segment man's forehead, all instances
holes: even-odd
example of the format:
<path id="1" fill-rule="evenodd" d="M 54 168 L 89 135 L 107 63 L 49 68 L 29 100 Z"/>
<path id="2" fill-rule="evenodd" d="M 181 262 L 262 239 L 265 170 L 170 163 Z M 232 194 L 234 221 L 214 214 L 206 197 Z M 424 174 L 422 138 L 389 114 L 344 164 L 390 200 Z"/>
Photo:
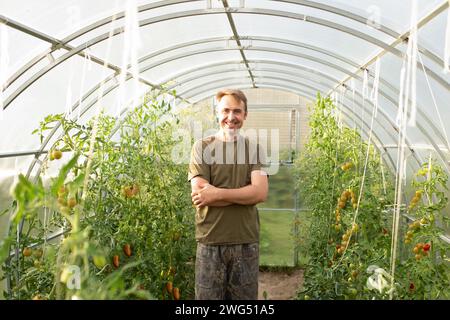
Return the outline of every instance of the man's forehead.
<path id="1" fill-rule="evenodd" d="M 230 95 L 225 95 L 227 96 L 223 96 L 219 102 L 218 105 L 219 108 L 229 107 L 238 108 L 244 108 L 244 102 L 237 99 L 234 96 Z"/>

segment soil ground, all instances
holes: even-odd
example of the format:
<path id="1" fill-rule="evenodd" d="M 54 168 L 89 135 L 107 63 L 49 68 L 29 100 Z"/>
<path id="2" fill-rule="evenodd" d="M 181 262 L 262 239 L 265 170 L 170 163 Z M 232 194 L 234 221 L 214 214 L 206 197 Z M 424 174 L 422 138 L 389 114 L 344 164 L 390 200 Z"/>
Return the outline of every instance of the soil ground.
<path id="1" fill-rule="evenodd" d="M 296 298 L 296 292 L 302 287 L 303 283 L 303 270 L 297 269 L 298 270 L 282 271 L 274 271 L 268 270 L 259 272 L 259 295 L 258 300 L 264 300 L 264 292 L 267 292 L 267 300 L 290 300 Z"/>

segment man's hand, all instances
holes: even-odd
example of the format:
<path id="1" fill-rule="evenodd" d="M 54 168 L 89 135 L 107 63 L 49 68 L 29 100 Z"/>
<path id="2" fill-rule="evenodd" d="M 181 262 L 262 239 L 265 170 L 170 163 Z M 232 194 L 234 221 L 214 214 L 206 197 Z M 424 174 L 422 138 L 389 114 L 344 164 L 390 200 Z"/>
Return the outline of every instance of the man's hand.
<path id="1" fill-rule="evenodd" d="M 218 201 L 218 188 L 215 187 L 209 184 L 206 184 L 203 188 L 197 191 L 193 191 L 191 194 L 193 204 L 199 208 L 203 207 L 208 206 Z"/>
<path id="2" fill-rule="evenodd" d="M 196 177 L 191 180 L 192 190 L 191 196 L 193 204 L 198 208 L 206 206 L 217 207 L 221 207 L 228 206 L 232 204 L 231 202 L 221 201 L 219 200 L 215 201 L 211 201 L 212 199 L 217 198 L 217 194 L 218 188 L 213 186 L 208 183 L 208 181 L 200 177 Z M 197 200 L 199 204 L 200 203 L 203 205 L 195 205 L 196 199 L 195 201 L 194 197 L 199 196 Z M 209 188 L 212 188 L 206 192 L 205 194 L 205 190 Z M 214 189 L 214 195 L 211 193 Z M 208 204 L 205 205 L 205 199 Z M 202 195 L 199 194 L 202 193 Z"/>

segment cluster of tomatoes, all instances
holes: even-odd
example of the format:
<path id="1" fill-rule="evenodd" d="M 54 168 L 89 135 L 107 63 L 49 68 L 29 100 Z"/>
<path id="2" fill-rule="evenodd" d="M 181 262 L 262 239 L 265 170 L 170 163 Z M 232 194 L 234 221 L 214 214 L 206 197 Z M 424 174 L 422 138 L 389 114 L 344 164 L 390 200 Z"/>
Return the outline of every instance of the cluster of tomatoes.
<path id="1" fill-rule="evenodd" d="M 52 161 L 56 159 L 57 160 L 61 159 L 63 154 L 61 150 L 57 149 L 56 149 L 49 151 L 49 157 L 50 161 Z"/>
<path id="2" fill-rule="evenodd" d="M 136 184 L 132 184 L 134 185 L 129 185 L 122 187 L 122 194 L 127 198 L 132 198 L 138 194 L 140 190 L 139 186 Z"/>
<path id="3" fill-rule="evenodd" d="M 123 247 L 123 252 L 126 257 L 131 257 L 132 253 L 131 247 L 129 244 L 125 244 Z M 113 265 L 115 269 L 119 268 L 120 264 L 120 259 L 119 255 L 114 255 L 113 258 Z"/>
<path id="4" fill-rule="evenodd" d="M 99 269 L 103 269 L 107 263 L 106 258 L 102 255 L 94 255 L 93 258 L 93 262 L 95 266 Z M 120 256 L 117 254 L 112 257 L 112 264 L 115 269 L 119 268 L 120 264 Z M 123 251 L 125 256 L 127 257 L 131 257 L 132 253 L 131 247 L 130 244 L 125 244 L 123 247 Z"/>
<path id="5" fill-rule="evenodd" d="M 410 211 L 414 209 L 419 201 L 420 201 L 422 195 L 422 191 L 421 190 L 417 190 L 415 193 L 415 195 L 412 199 L 410 205 L 408 207 L 408 211 Z"/>
<path id="6" fill-rule="evenodd" d="M 359 227 L 358 224 L 355 223 L 351 226 L 353 227 L 349 229 L 342 235 L 342 239 L 341 243 L 336 245 L 336 250 L 338 254 L 342 254 L 345 250 L 349 243 L 351 236 L 359 231 Z"/>
<path id="7" fill-rule="evenodd" d="M 422 226 L 427 224 L 428 222 L 429 221 L 425 218 L 421 218 L 423 219 L 412 221 L 408 226 L 408 230 L 405 235 L 404 242 L 406 244 L 408 244 L 412 242 L 412 239 L 414 235 Z"/>
<path id="8" fill-rule="evenodd" d="M 61 186 L 58 191 L 58 199 L 57 197 L 58 207 L 60 211 L 60 212 L 67 215 L 70 214 L 72 208 L 74 208 L 78 203 L 75 195 L 69 195 L 68 190 L 65 186 Z"/>
<path id="9" fill-rule="evenodd" d="M 176 271 L 175 267 L 171 266 L 170 266 L 166 273 L 163 269 L 163 271 L 161 271 L 161 278 L 165 278 L 166 276 L 169 280 L 164 284 L 162 291 L 162 299 L 164 300 L 166 297 L 166 293 L 167 293 L 172 296 L 174 300 L 179 300 L 180 298 L 180 289 L 177 287 L 173 287 L 173 282 L 169 279 L 173 279 L 176 273 Z"/>
<path id="10" fill-rule="evenodd" d="M 41 249 L 33 249 L 29 247 L 25 247 L 22 252 L 23 256 L 25 257 L 29 257 L 33 256 L 38 259 L 42 257 L 43 253 L 43 250 Z"/>
<path id="11" fill-rule="evenodd" d="M 417 261 L 422 259 L 424 257 L 428 256 L 431 245 L 428 243 L 417 243 L 413 249 L 414 255 L 415 253 L 415 258 Z"/>
<path id="12" fill-rule="evenodd" d="M 173 296 L 174 300 L 179 300 L 180 298 L 180 289 L 177 287 L 173 287 L 173 283 L 170 281 L 169 280 L 166 284 L 165 289 L 167 292 Z M 165 295 L 163 291 L 163 296 Z"/>
<path id="13" fill-rule="evenodd" d="M 344 171 L 346 171 L 352 168 L 353 167 L 353 163 L 349 161 L 350 162 L 347 162 L 341 165 L 341 169 Z"/>
<path id="14" fill-rule="evenodd" d="M 340 220 L 341 222 L 341 209 L 345 208 L 349 199 L 351 200 L 352 206 L 355 210 L 357 206 L 357 200 L 354 192 L 350 189 L 351 190 L 344 190 L 341 194 L 341 195 L 337 200 L 337 206 L 335 210 L 336 222 L 335 226 L 334 227 L 336 231 L 340 231 L 342 226 L 341 225 Z"/>

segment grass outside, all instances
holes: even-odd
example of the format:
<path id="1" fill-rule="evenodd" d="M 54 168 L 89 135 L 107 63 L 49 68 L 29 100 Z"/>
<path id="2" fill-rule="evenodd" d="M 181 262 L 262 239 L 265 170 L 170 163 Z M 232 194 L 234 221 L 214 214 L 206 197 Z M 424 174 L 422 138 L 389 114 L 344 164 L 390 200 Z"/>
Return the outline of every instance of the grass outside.
<path id="1" fill-rule="evenodd" d="M 292 233 L 295 214 L 293 211 L 285 210 L 261 210 L 261 208 L 276 209 L 291 209 L 295 208 L 295 180 L 292 166 L 285 166 L 283 164 L 275 175 L 270 176 L 269 181 L 269 193 L 267 201 L 259 205 L 260 211 L 261 228 L 260 245 L 260 265 L 277 267 L 294 266 L 294 250 L 296 241 Z M 299 218 L 300 222 L 299 227 L 299 232 L 300 238 L 305 235 L 304 231 L 306 226 L 305 222 L 309 221 L 304 212 L 299 212 Z M 307 258 L 299 254 L 299 259 L 298 263 L 301 265 L 306 264 Z"/>
<path id="2" fill-rule="evenodd" d="M 260 266 L 295 266 L 294 259 L 295 240 L 293 236 L 293 224 L 295 216 L 295 213 L 291 211 L 265 211 L 260 210 L 261 229 L 260 242 Z M 300 222 L 299 227 L 299 233 L 300 239 L 305 238 L 305 230 L 308 225 L 308 215 L 304 212 L 299 212 L 299 218 Z M 301 242 L 300 245 L 300 250 L 298 254 L 298 265 L 304 265 L 307 263 L 308 259 L 301 249 Z"/>
<path id="3" fill-rule="evenodd" d="M 294 213 L 290 211 L 260 211 L 261 230 L 260 241 L 260 265 L 267 266 L 294 266 L 294 242 L 291 231 Z"/>

